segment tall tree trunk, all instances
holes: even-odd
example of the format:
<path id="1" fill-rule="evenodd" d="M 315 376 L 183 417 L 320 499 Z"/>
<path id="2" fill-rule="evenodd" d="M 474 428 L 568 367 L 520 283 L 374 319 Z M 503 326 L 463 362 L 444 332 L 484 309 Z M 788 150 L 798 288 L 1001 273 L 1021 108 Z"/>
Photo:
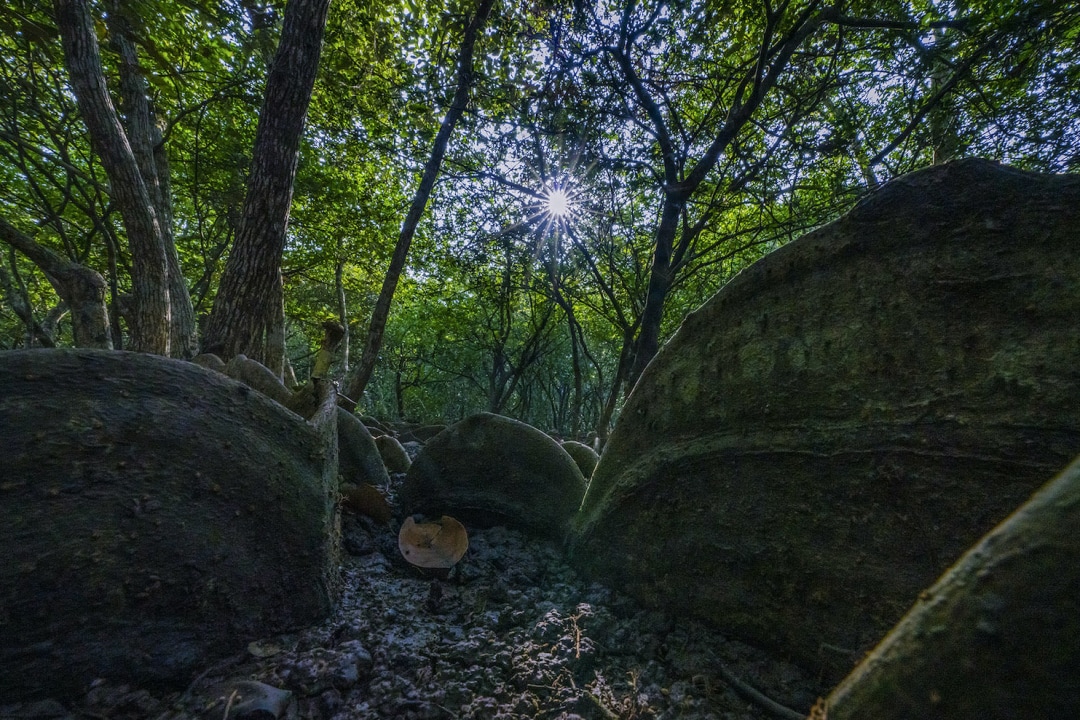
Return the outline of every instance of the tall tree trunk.
<path id="1" fill-rule="evenodd" d="M 283 298 L 281 264 L 299 156 L 300 141 L 318 67 L 330 0 L 290 0 L 286 8 L 281 39 L 269 72 L 263 104 L 260 113 L 247 192 L 236 240 L 227 261 L 204 336 L 203 349 L 227 360 L 241 353 L 262 363 L 280 376 L 284 366 Z"/>
<path id="2" fill-rule="evenodd" d="M 395 394 L 395 405 L 398 421 L 405 420 L 404 405 L 402 375 L 401 366 L 395 371 L 395 382 L 394 386 Z"/>
<path id="3" fill-rule="evenodd" d="M 0 238 L 25 255 L 43 271 L 71 312 L 75 346 L 82 347 L 111 349 L 107 309 L 105 303 L 106 284 L 104 278 L 91 268 L 72 262 L 39 244 L 0 217 Z"/>
<path id="4" fill-rule="evenodd" d="M 623 386 L 633 361 L 633 329 L 626 329 L 624 336 L 620 356 L 610 390 L 602 407 L 596 430 L 599 447 L 595 448 L 598 452 L 605 446 L 608 437 L 614 412 Z"/>
<path id="5" fill-rule="evenodd" d="M 664 305 L 672 284 L 672 251 L 684 202 L 666 194 L 663 206 L 660 223 L 655 236 L 646 300 L 641 318 L 639 334 L 634 346 L 634 361 L 628 377 L 630 389 L 654 355 L 658 349 Z"/>
<path id="6" fill-rule="evenodd" d="M 55 0 L 54 7 L 72 87 L 82 117 L 87 126 L 92 143 L 109 177 L 111 194 L 118 206 L 127 234 L 132 256 L 133 311 L 128 318 L 132 349 L 166 355 L 170 353 L 170 328 L 171 318 L 168 279 L 168 263 L 160 222 L 133 151 L 107 90 L 94 24 L 86 0 Z"/>
<path id="7" fill-rule="evenodd" d="M 106 229 L 103 233 L 106 249 L 106 253 L 109 267 L 108 282 L 109 291 L 108 310 L 108 318 L 113 349 L 123 350 L 123 335 L 120 320 L 121 315 L 120 311 L 119 272 L 118 264 L 119 246 L 114 234 Z"/>
<path id="8" fill-rule="evenodd" d="M 194 310 L 175 246 L 168 160 L 162 137 L 147 95 L 145 78 L 137 57 L 131 25 L 119 1 L 112 0 L 107 20 L 113 46 L 120 57 L 120 87 L 126 132 L 156 214 L 167 261 L 167 276 L 170 310 L 170 354 L 174 357 L 191 358 L 198 352 Z"/>
<path id="9" fill-rule="evenodd" d="M 343 281 L 344 260 L 339 259 L 335 268 L 335 288 L 337 293 L 339 321 L 344 330 L 341 346 L 341 371 L 343 375 L 347 375 L 349 368 L 349 351 L 350 335 L 346 297 Z"/>
<path id="10" fill-rule="evenodd" d="M 554 300 L 566 315 L 568 330 L 571 342 L 571 357 L 574 380 L 574 386 L 570 412 L 571 416 L 571 423 L 570 432 L 574 438 L 580 436 L 582 417 L 583 391 L 583 372 L 581 358 L 582 352 L 587 353 L 585 346 L 584 335 L 577 321 L 572 302 L 561 290 L 558 278 L 553 264 L 549 264 L 548 271 L 553 293 Z"/>
<path id="11" fill-rule="evenodd" d="M 404 268 L 409 248 L 437 178 L 452 132 L 467 106 L 474 78 L 473 55 L 476 40 L 490 13 L 494 0 L 479 0 L 477 11 L 465 31 L 458 57 L 457 84 L 453 100 L 436 136 L 431 154 L 425 165 L 421 180 L 402 226 L 380 294 L 373 311 L 363 352 L 346 385 L 346 396 L 358 402 L 371 377 L 380 351 L 391 304 L 401 273 Z"/>
<path id="12" fill-rule="evenodd" d="M 945 93 L 929 113 L 929 127 L 932 145 L 932 164 L 937 165 L 942 164 L 956 157 L 960 145 L 957 130 L 958 119 L 951 93 Z M 945 28 L 936 28 L 933 34 L 935 39 L 932 63 L 930 91 L 931 96 L 938 95 L 949 81 L 951 70 L 954 65 L 946 55 L 949 51 Z"/>
<path id="13" fill-rule="evenodd" d="M 574 378 L 574 385 L 570 411 L 571 415 L 570 432 L 575 439 L 580 436 L 582 421 L 583 387 L 583 373 L 580 355 L 582 351 L 579 347 L 579 336 L 576 327 L 576 321 L 572 313 L 568 315 L 568 328 L 571 340 L 572 362 L 572 367 Z"/>

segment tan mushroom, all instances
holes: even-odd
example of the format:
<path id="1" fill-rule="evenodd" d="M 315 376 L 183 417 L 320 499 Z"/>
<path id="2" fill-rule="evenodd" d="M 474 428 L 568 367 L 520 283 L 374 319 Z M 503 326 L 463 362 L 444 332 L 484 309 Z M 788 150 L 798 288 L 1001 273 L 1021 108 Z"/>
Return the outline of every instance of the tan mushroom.
<path id="1" fill-rule="evenodd" d="M 468 548 L 468 535 L 463 525 L 454 518 L 445 515 L 436 521 L 417 523 L 412 516 L 406 518 L 399 532 L 399 549 L 403 557 L 414 566 L 429 570 L 447 570 L 455 565 L 464 555 Z"/>

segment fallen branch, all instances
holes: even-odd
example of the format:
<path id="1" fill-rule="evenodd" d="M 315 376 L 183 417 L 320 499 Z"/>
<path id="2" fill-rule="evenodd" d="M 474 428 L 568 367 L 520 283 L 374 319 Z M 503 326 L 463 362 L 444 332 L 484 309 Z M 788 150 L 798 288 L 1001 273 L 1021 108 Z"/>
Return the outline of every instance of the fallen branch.
<path id="1" fill-rule="evenodd" d="M 719 674 L 724 681 L 745 697 L 779 718 L 787 720 L 804 720 L 805 714 L 797 712 L 773 700 L 729 672 L 722 664 L 719 668 Z"/>

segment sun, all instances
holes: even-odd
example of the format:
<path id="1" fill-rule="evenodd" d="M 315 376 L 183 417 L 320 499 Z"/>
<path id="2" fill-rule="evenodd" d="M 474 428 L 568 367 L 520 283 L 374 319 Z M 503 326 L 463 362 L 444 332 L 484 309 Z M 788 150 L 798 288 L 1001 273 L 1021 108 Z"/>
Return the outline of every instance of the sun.
<path id="1" fill-rule="evenodd" d="M 571 202 L 568 193 L 562 189 L 557 188 L 548 192 L 546 196 L 546 210 L 549 215 L 555 218 L 564 218 L 571 212 Z"/>

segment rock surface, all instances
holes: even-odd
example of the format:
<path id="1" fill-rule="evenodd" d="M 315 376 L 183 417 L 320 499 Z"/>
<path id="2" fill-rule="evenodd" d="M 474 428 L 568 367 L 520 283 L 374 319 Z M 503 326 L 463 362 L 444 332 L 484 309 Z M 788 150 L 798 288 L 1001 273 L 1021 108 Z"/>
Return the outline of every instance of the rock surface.
<path id="1" fill-rule="evenodd" d="M 563 539 L 585 492 L 585 480 L 572 458 L 548 435 L 524 423 L 494 414 L 480 413 L 454 424 L 428 441 L 411 465 L 399 494 L 401 509 L 407 514 L 422 513 L 435 517 L 445 514 L 479 525 L 505 524 L 557 540 Z"/>
<path id="2" fill-rule="evenodd" d="M 576 565 L 595 578 L 609 580 L 649 603 L 708 619 L 735 636 L 789 652 L 838 681 L 948 565 L 1080 451 L 1080 176 L 1036 176 L 974 159 L 913 173 L 883 186 L 841 219 L 773 252 L 746 270 L 690 316 L 646 370 L 629 399 L 588 488 L 573 549 Z"/>
<path id="3" fill-rule="evenodd" d="M 245 384 L 290 409 L 294 393 L 285 386 L 281 379 L 276 376 L 271 370 L 260 363 L 241 354 L 237 354 L 226 364 L 225 372 L 228 376 Z M 195 359 L 204 358 L 200 363 L 209 369 L 217 369 L 209 358 L 217 357 L 211 354 L 199 356 Z M 313 413 L 317 404 L 317 399 L 313 398 L 309 412 L 297 412 L 305 417 Z"/>
<path id="4" fill-rule="evenodd" d="M 364 483 L 380 487 L 386 486 L 389 482 L 387 469 L 383 462 L 374 438 L 364 424 L 353 414 L 340 407 L 338 411 L 339 469 L 340 476 L 343 482 L 359 484 Z"/>
<path id="5" fill-rule="evenodd" d="M 589 446 L 579 442 L 570 440 L 560 443 L 564 450 L 568 453 L 578 466 L 586 480 L 590 478 L 599 460 L 599 454 Z"/>
<path id="6" fill-rule="evenodd" d="M 375 438 L 375 443 L 388 473 L 404 473 L 408 471 L 412 461 L 404 446 L 395 437 L 388 435 L 381 435 Z"/>
<path id="7" fill-rule="evenodd" d="M 1080 532 L 1080 462 L 1076 462 L 990 533 L 927 591 L 891 633 L 827 699 L 828 720 L 923 718 L 927 720 L 982 720 L 986 718 L 1076 718 L 1080 712 Z"/>
<path id="8" fill-rule="evenodd" d="M 332 449 L 310 424 L 242 384 L 191 363 L 144 354 L 85 350 L 32 350 L 0 353 L 0 558 L 0 699 L 10 700 L 47 691 L 57 697 L 82 691 L 98 676 L 147 683 L 186 683 L 195 669 L 242 647 L 250 639 L 319 620 L 329 615 L 336 581 L 336 473 Z"/>
<path id="9" fill-rule="evenodd" d="M 387 485 L 389 478 L 378 449 L 370 432 L 360 419 L 343 407 L 339 407 L 336 420 L 338 429 L 339 471 L 342 482 L 356 484 Z M 317 386 L 310 381 L 295 391 L 290 390 L 265 366 L 241 354 L 234 357 L 225 367 L 226 374 L 260 392 L 301 417 L 307 418 L 317 411 L 320 402 Z M 214 361 L 216 355 L 198 355 L 193 361 L 209 369 L 218 370 L 218 366 Z"/>
<path id="10" fill-rule="evenodd" d="M 287 710 L 258 717 L 352 720 L 534 719 L 601 720 L 616 718 L 654 720 L 766 720 L 774 717 L 747 699 L 729 681 L 737 678 L 802 713 L 826 690 L 797 667 L 712 631 L 696 622 L 645 609 L 626 596 L 583 580 L 566 564 L 557 545 L 504 527 L 470 528 L 470 550 L 449 581 L 432 581 L 406 565 L 396 554 L 396 533 L 348 516 L 344 534 L 354 537 L 359 555 L 345 558 L 343 603 L 329 620 L 294 633 L 263 638 L 230 660 L 206 668 L 185 693 L 165 693 L 106 680 L 95 683 L 83 699 L 66 707 L 50 702 L 49 712 L 120 720 L 220 720 L 233 688 L 255 684 L 292 694 Z M 30 705 L 0 709 L 0 717 L 34 710 Z"/>

